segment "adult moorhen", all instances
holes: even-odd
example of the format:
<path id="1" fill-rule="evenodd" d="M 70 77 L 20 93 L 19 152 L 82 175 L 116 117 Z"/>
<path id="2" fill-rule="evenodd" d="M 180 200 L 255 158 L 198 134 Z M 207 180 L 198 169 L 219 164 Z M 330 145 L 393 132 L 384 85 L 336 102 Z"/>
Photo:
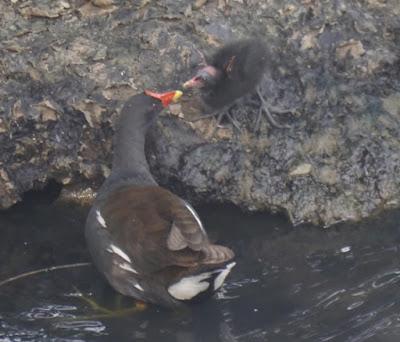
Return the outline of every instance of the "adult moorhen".
<path id="1" fill-rule="evenodd" d="M 256 121 L 257 125 L 260 119 L 262 112 L 265 112 L 271 124 L 277 127 L 282 128 L 287 127 L 278 123 L 271 114 L 271 110 L 278 113 L 290 112 L 290 110 L 284 110 L 271 106 L 264 98 L 258 86 L 263 77 L 269 61 L 270 55 L 266 45 L 261 39 L 246 39 L 230 43 L 220 48 L 209 58 L 205 57 L 205 66 L 198 71 L 195 76 L 183 84 L 184 89 L 197 88 L 201 89 L 203 101 L 215 111 L 225 107 L 244 95 L 256 90 L 262 104 Z"/>
<path id="2" fill-rule="evenodd" d="M 220 287 L 235 263 L 231 261 L 235 254 L 228 248 L 213 244 L 209 240 L 199 217 L 189 203 L 158 185 L 150 173 L 144 150 L 146 132 L 163 108 L 174 102 L 183 94 L 179 91 L 159 94 L 147 91 L 129 99 L 122 109 L 114 141 L 114 153 L 111 173 L 100 189 L 88 216 L 85 231 L 86 239 L 95 265 L 117 291 L 140 300 L 169 307 L 175 307 L 185 303 L 211 294 Z"/>

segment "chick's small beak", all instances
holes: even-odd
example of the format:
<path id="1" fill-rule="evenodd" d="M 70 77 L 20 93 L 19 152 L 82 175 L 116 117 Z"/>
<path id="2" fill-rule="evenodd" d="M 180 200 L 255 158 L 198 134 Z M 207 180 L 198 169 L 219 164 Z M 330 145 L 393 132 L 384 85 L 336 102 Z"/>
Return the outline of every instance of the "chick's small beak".
<path id="1" fill-rule="evenodd" d="M 192 78 L 188 81 L 187 81 L 182 85 L 183 89 L 197 88 L 201 88 L 204 86 L 204 82 L 202 78 L 200 78 L 197 74 L 196 76 Z"/>
<path id="2" fill-rule="evenodd" d="M 172 91 L 163 93 L 159 93 L 153 92 L 149 90 L 145 90 L 144 93 L 147 95 L 157 99 L 161 101 L 163 106 L 166 107 L 172 103 L 176 103 L 183 94 L 183 92 L 179 90 Z"/>
<path id="3" fill-rule="evenodd" d="M 183 88 L 185 89 L 197 87 L 198 86 L 198 82 L 196 82 L 196 77 L 193 78 L 187 81 L 183 84 Z"/>
<path id="4" fill-rule="evenodd" d="M 191 79 L 187 81 L 183 84 L 183 88 L 185 89 L 192 88 L 202 88 L 207 86 L 207 85 L 215 83 L 221 76 L 221 71 L 220 71 L 215 67 L 209 65 L 199 70 L 195 76 Z"/>

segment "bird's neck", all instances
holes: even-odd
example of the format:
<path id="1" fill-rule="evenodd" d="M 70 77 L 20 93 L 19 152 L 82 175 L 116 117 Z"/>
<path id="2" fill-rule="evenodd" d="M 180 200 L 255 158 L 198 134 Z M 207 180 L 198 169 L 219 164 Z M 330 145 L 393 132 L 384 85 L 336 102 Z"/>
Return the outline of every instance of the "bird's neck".
<path id="1" fill-rule="evenodd" d="M 154 185 L 155 182 L 150 172 L 145 153 L 145 144 L 146 134 L 149 128 L 153 124 L 145 119 L 143 114 L 135 114 L 135 111 L 121 111 L 121 116 L 119 120 L 114 140 L 114 146 L 112 170 L 109 182 L 111 182 L 117 179 L 127 179 L 131 178 L 139 183 L 144 184 L 149 183 Z"/>

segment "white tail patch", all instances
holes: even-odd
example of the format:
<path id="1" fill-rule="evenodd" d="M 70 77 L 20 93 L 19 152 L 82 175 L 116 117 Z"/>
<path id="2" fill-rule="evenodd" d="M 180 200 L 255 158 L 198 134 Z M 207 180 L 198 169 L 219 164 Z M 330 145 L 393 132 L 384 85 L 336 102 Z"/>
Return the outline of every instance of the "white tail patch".
<path id="1" fill-rule="evenodd" d="M 125 270 L 133 273 L 138 274 L 138 272 L 133 268 L 132 268 L 130 264 L 126 263 L 121 263 L 123 264 L 119 264 L 119 267 Z"/>
<path id="2" fill-rule="evenodd" d="M 106 222 L 102 216 L 100 211 L 98 210 L 96 210 L 96 218 L 99 223 L 103 228 L 107 228 Z"/>
<path id="3" fill-rule="evenodd" d="M 116 246 L 111 244 L 109 248 L 107 248 L 107 251 L 114 253 L 118 255 L 123 259 L 129 263 L 131 263 L 131 260 L 129 256 L 119 248 Z"/>
<path id="4" fill-rule="evenodd" d="M 220 288 L 224 282 L 227 276 L 235 265 L 236 265 L 236 262 L 232 262 L 227 265 L 215 279 L 214 282 L 214 290 L 216 290 Z"/>
<path id="5" fill-rule="evenodd" d="M 178 282 L 168 287 L 168 291 L 171 296 L 179 300 L 189 300 L 193 298 L 202 292 L 207 290 L 210 284 L 206 281 L 202 281 L 210 277 L 211 273 L 207 272 L 199 275 L 186 277 L 183 278 Z"/>

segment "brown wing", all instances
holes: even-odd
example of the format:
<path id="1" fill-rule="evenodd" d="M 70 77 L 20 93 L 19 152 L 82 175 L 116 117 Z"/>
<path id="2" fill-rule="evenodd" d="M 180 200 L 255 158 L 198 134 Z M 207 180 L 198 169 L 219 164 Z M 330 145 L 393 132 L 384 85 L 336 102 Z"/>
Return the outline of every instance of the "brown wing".
<path id="1" fill-rule="evenodd" d="M 167 241 L 167 245 L 170 250 L 180 250 L 188 248 L 194 251 L 201 251 L 204 257 L 201 262 L 204 264 L 216 264 L 223 263 L 233 258 L 234 254 L 230 249 L 223 246 L 210 244 L 208 237 L 200 219 L 196 211 L 192 208 L 190 204 L 176 196 L 172 194 L 174 198 L 173 204 L 171 207 L 171 212 L 173 216 L 173 222 Z"/>
<path id="2" fill-rule="evenodd" d="M 190 205 L 169 191 L 160 187 L 154 186 L 143 187 L 127 186 L 113 192 L 101 206 L 100 210 L 110 236 L 110 241 L 127 255 L 131 260 L 135 270 L 151 272 L 173 265 L 188 267 L 196 266 L 202 263 L 219 263 L 232 258 L 233 252 L 226 253 L 224 247 L 211 245 L 198 216 Z"/>
<path id="3" fill-rule="evenodd" d="M 170 194 L 170 214 L 173 221 L 167 242 L 169 249 L 174 250 L 178 250 L 187 247 L 195 251 L 201 251 L 209 242 L 208 238 L 198 215 L 192 207 L 185 201 L 171 193 Z"/>
<path id="4" fill-rule="evenodd" d="M 167 243 L 174 221 L 171 211 L 171 204 L 176 196 L 163 188 L 154 186 L 146 187 L 127 186 L 114 191 L 100 207 L 101 214 L 104 219 L 110 242 L 116 246 L 131 259 L 134 269 L 139 272 L 153 272 L 172 265 L 176 265 L 188 267 L 197 265 L 204 256 L 200 251 L 187 248 L 175 251 L 168 248 Z"/>

